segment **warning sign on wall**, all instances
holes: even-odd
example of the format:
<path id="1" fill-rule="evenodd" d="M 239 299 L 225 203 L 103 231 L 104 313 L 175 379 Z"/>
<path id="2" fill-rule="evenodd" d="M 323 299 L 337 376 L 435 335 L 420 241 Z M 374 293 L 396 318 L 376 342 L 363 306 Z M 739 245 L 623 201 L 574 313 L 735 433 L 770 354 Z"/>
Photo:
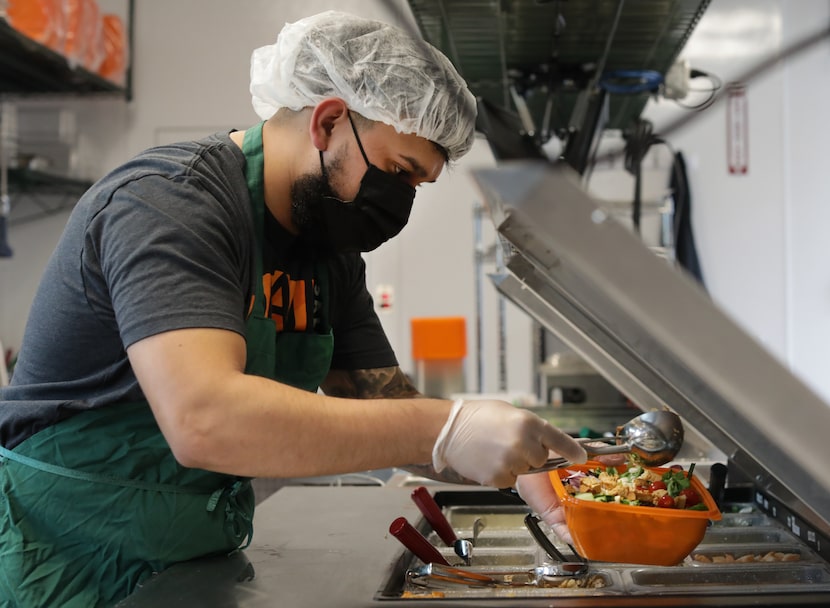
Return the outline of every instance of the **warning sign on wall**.
<path id="1" fill-rule="evenodd" d="M 748 119 L 746 86 L 740 83 L 729 83 L 727 90 L 727 157 L 729 174 L 742 175 L 748 174 Z"/>

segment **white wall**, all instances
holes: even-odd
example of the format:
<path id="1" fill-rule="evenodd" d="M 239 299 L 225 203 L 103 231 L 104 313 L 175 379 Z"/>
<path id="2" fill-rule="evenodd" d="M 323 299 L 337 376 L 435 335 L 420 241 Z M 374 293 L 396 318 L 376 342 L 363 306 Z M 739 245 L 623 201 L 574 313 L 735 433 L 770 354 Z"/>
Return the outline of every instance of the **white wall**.
<path id="1" fill-rule="evenodd" d="M 786 244 L 787 272 L 790 278 L 787 287 L 787 340 L 783 352 L 795 371 L 830 400 L 830 376 L 826 368 L 830 346 L 830 266 L 827 262 L 827 227 L 830 223 L 830 181 L 827 145 L 830 140 L 830 122 L 826 108 L 830 93 L 830 44 L 826 38 L 823 43 L 798 60 L 793 62 L 785 73 L 784 98 L 787 120 L 783 126 L 784 149 L 788 162 L 784 179 L 787 208 L 785 214 L 787 231 Z M 814 12 L 804 10 L 791 2 L 783 6 L 785 39 L 796 38 L 819 27 L 827 28 L 830 23 L 830 2 L 817 3 Z"/>
<path id="2" fill-rule="evenodd" d="M 830 340 L 830 270 L 822 254 L 824 226 L 828 225 L 830 189 L 824 145 L 830 138 L 825 102 L 828 98 L 828 42 L 748 83 L 750 172 L 744 177 L 728 176 L 725 162 L 725 111 L 720 103 L 668 137 L 688 157 L 696 238 L 710 293 L 736 320 L 830 400 L 830 375 L 823 373 Z M 70 102 L 78 111 L 86 170 L 99 174 L 149 145 L 232 127 L 244 128 L 256 121 L 247 92 L 248 64 L 251 49 L 272 42 L 283 23 L 330 7 L 393 21 L 404 0 L 365 1 L 191 0 L 144 0 L 136 3 L 133 102 L 101 99 Z M 473 208 L 478 196 L 466 173 L 470 167 L 493 164 L 486 144 L 478 142 L 473 152 L 452 171 L 418 195 L 410 225 L 400 237 L 367 256 L 369 288 L 391 283 L 395 289 L 395 306 L 381 315 L 405 371 L 412 372 L 408 323 L 411 317 L 460 315 L 468 318 L 468 387 L 475 387 Z M 695 67 L 716 73 L 726 82 L 814 28 L 827 27 L 830 10 L 827 0 L 713 0 L 683 54 Z M 66 215 L 13 229 L 10 237 L 17 254 L 12 260 L 0 260 L 0 337 L 7 346 L 17 347 L 39 273 L 59 233 Z M 529 320 L 508 303 L 508 389 L 526 392 L 532 389 Z M 496 297 L 491 285 L 485 284 L 485 392 L 497 389 Z M 646 113 L 660 129 L 684 113 L 671 102 L 650 103 Z M 492 243 L 493 229 L 486 223 L 488 243 Z"/>
<path id="3" fill-rule="evenodd" d="M 825 368 L 830 351 L 830 269 L 823 249 L 830 220 L 830 185 L 826 145 L 830 138 L 830 120 L 824 107 L 830 95 L 830 44 L 827 37 L 811 50 L 780 63 L 746 83 L 749 127 L 749 170 L 747 175 L 729 175 L 726 156 L 726 103 L 719 103 L 668 137 L 674 146 L 686 154 L 692 191 L 694 228 L 708 290 L 733 318 L 824 397 L 830 400 L 830 377 Z M 753 67 L 830 24 L 830 4 L 825 0 L 714 0 L 682 53 L 692 66 L 718 75 L 725 83 L 740 79 Z M 645 114 L 656 122 L 656 131 L 673 123 L 683 112 L 671 101 L 651 104 Z"/>

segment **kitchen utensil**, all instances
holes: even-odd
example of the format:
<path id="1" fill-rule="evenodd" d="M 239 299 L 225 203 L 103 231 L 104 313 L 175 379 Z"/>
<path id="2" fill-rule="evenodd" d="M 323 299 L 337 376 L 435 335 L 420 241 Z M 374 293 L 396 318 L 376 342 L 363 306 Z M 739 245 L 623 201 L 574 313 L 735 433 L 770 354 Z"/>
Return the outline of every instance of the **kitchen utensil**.
<path id="1" fill-rule="evenodd" d="M 613 438 L 585 438 L 577 440 L 585 445 L 585 449 L 589 456 L 597 456 L 624 453 L 630 453 L 644 466 L 655 467 L 672 461 L 682 445 L 684 434 L 682 422 L 678 415 L 668 410 L 654 410 L 639 415 L 618 429 L 618 435 Z M 569 466 L 571 463 L 566 459 L 559 457 L 550 459 L 539 467 L 531 468 L 526 474 L 549 471 Z M 611 439 L 623 442 L 616 445 L 599 446 L 593 444 L 606 439 Z"/>
<path id="2" fill-rule="evenodd" d="M 407 571 L 406 576 L 409 581 L 419 586 L 435 586 L 435 583 L 448 583 L 454 585 L 464 585 L 476 587 L 489 586 L 496 586 L 499 581 L 488 574 L 484 574 L 460 568 L 433 563 L 428 563 L 424 565 Z"/>
<path id="3" fill-rule="evenodd" d="M 389 528 L 389 532 L 396 538 L 419 559 L 426 564 L 433 563 L 449 566 L 449 564 L 437 549 L 428 542 L 426 538 L 403 517 L 398 517 L 392 523 Z"/>
<path id="4" fill-rule="evenodd" d="M 425 486 L 421 486 L 412 491 L 411 497 L 429 524 L 447 546 L 452 547 L 456 554 L 463 559 L 466 565 L 470 566 L 473 549 L 473 543 L 468 539 L 462 539 L 457 536 L 449 522 L 444 515 L 440 507 Z"/>
<path id="5" fill-rule="evenodd" d="M 486 522 L 483 518 L 477 517 L 473 523 L 473 536 L 472 541 L 473 547 L 477 546 L 479 537 L 481 532 L 486 526 Z"/>
<path id="6" fill-rule="evenodd" d="M 468 569 L 431 563 L 417 568 L 409 569 L 406 574 L 407 579 L 410 583 L 425 587 L 436 588 L 460 585 L 471 587 L 516 587 L 537 586 L 541 587 L 557 585 L 573 575 L 560 569 L 558 564 L 547 564 L 528 569 L 512 569 L 475 571 Z"/>
<path id="7" fill-rule="evenodd" d="M 585 573 L 588 569 L 588 563 L 584 561 L 575 562 L 567 560 L 565 556 L 559 551 L 539 526 L 540 520 L 532 514 L 528 514 L 524 520 L 525 525 L 534 539 L 553 561 L 558 562 L 555 564 L 562 575 L 568 575 L 577 576 Z"/>

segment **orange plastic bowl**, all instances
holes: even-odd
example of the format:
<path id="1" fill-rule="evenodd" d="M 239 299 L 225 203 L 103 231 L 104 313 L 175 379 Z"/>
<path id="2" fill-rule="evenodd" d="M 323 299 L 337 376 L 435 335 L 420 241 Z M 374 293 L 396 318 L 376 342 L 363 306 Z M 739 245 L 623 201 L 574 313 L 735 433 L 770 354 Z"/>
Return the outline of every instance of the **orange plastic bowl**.
<path id="1" fill-rule="evenodd" d="M 585 471 L 606 466 L 595 461 L 580 465 L 574 465 L 550 473 L 551 482 L 564 509 L 565 516 L 575 547 L 582 556 L 592 560 L 624 563 L 671 566 L 680 563 L 702 540 L 710 520 L 721 520 L 721 515 L 711 495 L 694 475 L 690 486 L 699 493 L 708 510 L 688 510 L 596 502 L 575 498 L 567 492 L 561 480 L 575 471 Z M 651 468 L 661 474 L 671 469 L 665 468 Z M 614 467 L 620 472 L 625 471 L 627 467 L 623 465 Z"/>

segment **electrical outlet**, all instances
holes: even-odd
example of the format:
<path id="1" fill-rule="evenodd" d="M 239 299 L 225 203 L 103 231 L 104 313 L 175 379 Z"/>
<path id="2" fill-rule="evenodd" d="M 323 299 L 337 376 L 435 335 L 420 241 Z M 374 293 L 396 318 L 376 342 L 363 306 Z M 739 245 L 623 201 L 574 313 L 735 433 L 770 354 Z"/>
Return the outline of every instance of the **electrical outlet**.
<path id="1" fill-rule="evenodd" d="M 677 100 L 685 98 L 689 91 L 690 85 L 690 70 L 688 61 L 684 60 L 677 60 L 671 67 L 666 74 L 662 88 L 662 94 L 664 98 Z"/>

